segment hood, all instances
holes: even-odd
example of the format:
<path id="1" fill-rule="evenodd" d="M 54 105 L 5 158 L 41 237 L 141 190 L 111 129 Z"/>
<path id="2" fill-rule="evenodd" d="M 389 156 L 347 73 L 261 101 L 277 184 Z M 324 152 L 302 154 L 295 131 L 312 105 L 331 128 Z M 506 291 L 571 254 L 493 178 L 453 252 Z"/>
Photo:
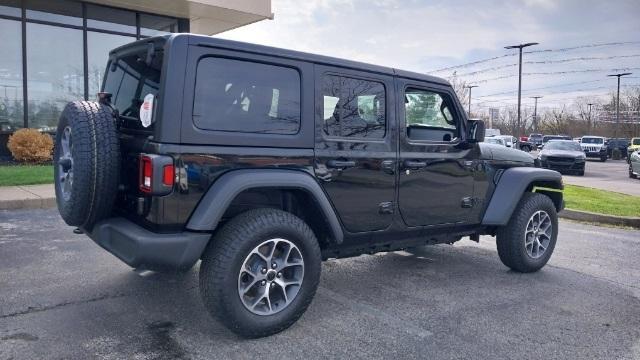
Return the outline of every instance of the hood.
<path id="1" fill-rule="evenodd" d="M 542 150 L 540 154 L 543 156 L 552 156 L 571 157 L 584 157 L 584 153 L 581 151 L 561 150 L 552 149 L 548 150 Z"/>
<path id="2" fill-rule="evenodd" d="M 520 163 L 534 164 L 534 158 L 527 153 L 520 150 L 515 149 L 499 145 L 486 143 L 479 143 L 480 146 L 481 156 L 483 159 L 503 161 L 522 162 Z"/>

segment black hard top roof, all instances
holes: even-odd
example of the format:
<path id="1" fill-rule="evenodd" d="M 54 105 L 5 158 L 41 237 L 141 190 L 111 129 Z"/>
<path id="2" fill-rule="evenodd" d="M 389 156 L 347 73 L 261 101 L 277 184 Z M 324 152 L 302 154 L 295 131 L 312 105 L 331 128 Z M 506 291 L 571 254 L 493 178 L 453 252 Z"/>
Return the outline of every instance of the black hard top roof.
<path id="1" fill-rule="evenodd" d="M 189 45 L 204 46 L 258 54 L 264 54 L 286 58 L 353 69 L 397 76 L 449 86 L 451 85 L 447 80 L 429 75 L 387 67 L 326 56 L 260 45 L 228 40 L 203 35 L 183 33 L 174 34 L 161 36 L 157 38 L 164 38 L 165 40 L 181 38 L 187 38 Z M 156 38 L 150 38 L 137 41 L 136 43 L 141 43 L 148 42 Z M 122 47 L 127 47 L 130 45 L 125 45 Z M 118 50 L 114 48 L 114 52 Z"/>

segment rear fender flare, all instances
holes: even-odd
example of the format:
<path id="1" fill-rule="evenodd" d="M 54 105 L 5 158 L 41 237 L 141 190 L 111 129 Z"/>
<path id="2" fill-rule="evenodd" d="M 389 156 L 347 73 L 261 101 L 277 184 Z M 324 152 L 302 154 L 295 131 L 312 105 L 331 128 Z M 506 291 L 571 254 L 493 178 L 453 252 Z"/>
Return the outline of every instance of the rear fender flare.
<path id="1" fill-rule="evenodd" d="M 216 229 L 223 215 L 236 196 L 242 192 L 254 188 L 279 188 L 300 189 L 309 193 L 317 202 L 330 228 L 331 236 L 336 243 L 343 243 L 344 235 L 340 222 L 328 198 L 316 180 L 311 175 L 301 171 L 274 169 L 247 169 L 231 171 L 220 176 L 213 184 L 201 200 L 189 219 L 186 228 L 193 231 L 212 231 Z"/>

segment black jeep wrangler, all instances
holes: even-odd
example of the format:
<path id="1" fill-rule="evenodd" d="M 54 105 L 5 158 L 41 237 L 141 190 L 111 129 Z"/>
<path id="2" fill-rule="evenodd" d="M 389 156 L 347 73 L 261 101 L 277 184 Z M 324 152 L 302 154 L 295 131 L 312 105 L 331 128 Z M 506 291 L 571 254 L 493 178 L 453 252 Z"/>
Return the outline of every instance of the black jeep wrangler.
<path id="1" fill-rule="evenodd" d="M 477 241 L 482 234 L 495 235 L 499 257 L 506 266 L 518 272 L 533 272 L 544 266 L 552 255 L 558 234 L 557 212 L 563 207 L 561 174 L 537 167 L 529 154 L 483 143 L 484 122 L 467 118 L 450 84 L 442 79 L 410 72 L 327 57 L 188 34 L 143 39 L 111 51 L 98 102 L 80 101 L 68 103 L 59 120 L 55 151 L 55 185 L 58 207 L 63 219 L 130 266 L 138 269 L 188 271 L 200 260 L 200 292 L 207 309 L 233 331 L 247 337 L 266 336 L 286 329 L 301 316 L 312 300 L 320 279 L 321 261 L 434 244 L 451 244 L 467 236 Z"/>

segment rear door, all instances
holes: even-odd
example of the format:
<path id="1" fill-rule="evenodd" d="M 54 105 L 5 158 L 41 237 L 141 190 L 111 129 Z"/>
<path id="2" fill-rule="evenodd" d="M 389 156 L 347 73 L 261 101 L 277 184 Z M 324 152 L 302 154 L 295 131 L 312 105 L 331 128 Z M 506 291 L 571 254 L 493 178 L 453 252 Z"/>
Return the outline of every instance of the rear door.
<path id="1" fill-rule="evenodd" d="M 397 133 L 394 127 L 394 94 L 393 77 L 316 65 L 316 101 L 315 172 L 336 209 L 345 228 L 352 233 L 385 229 L 391 224 L 394 204 L 396 177 Z"/>
<path id="2" fill-rule="evenodd" d="M 473 208 L 476 202 L 473 197 L 474 180 L 473 176 L 474 168 L 478 165 L 473 152 L 476 147 L 466 148 L 460 139 L 466 125 L 462 111 L 451 88 L 440 85 L 416 82 L 409 80 L 397 79 L 398 101 L 402 101 L 398 107 L 400 152 L 399 157 L 399 208 L 405 224 L 411 227 L 462 223 L 471 222 Z"/>

